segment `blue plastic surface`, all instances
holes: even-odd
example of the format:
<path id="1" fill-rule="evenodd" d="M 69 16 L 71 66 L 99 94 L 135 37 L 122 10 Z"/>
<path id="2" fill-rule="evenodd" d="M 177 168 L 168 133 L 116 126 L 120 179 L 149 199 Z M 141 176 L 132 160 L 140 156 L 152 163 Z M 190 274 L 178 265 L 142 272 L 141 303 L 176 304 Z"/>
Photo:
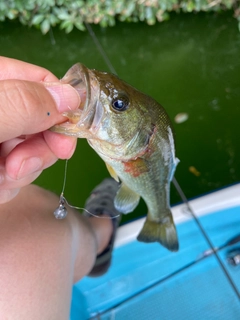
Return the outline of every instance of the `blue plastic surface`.
<path id="1" fill-rule="evenodd" d="M 105 313 L 100 318 L 106 320 L 114 319 L 115 320 L 133 319 L 142 320 L 187 320 L 191 319 L 198 320 L 214 319 L 219 320 L 236 320 L 240 318 L 240 304 L 236 296 L 232 290 L 219 265 L 215 258 L 212 256 L 207 258 L 169 279 L 138 295 Z"/>
<path id="2" fill-rule="evenodd" d="M 176 253 L 171 253 L 158 244 L 146 244 L 135 241 L 114 250 L 111 268 L 107 274 L 98 278 L 85 278 L 73 287 L 73 297 L 71 313 L 71 320 L 96 318 L 101 319 L 172 319 L 240 319 L 240 304 L 236 295 L 215 256 L 210 256 L 201 260 L 202 253 L 210 248 L 194 220 L 190 220 L 177 226 L 181 249 Z M 235 207 L 201 217 L 200 221 L 215 247 L 220 247 L 233 237 L 240 233 L 240 207 Z M 229 265 L 226 261 L 227 248 L 220 251 L 220 256 L 237 287 L 240 288 L 240 266 L 234 267 Z"/>

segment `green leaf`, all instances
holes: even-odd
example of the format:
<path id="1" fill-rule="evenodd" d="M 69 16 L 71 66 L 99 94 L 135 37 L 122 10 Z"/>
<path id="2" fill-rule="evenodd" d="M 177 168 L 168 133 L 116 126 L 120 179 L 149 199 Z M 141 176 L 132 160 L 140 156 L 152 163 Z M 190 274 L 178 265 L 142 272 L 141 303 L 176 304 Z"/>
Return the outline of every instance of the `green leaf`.
<path id="1" fill-rule="evenodd" d="M 37 14 L 39 15 L 35 15 L 32 20 L 32 24 L 35 25 L 39 25 L 44 19 L 44 15 L 42 14 Z"/>
<path id="2" fill-rule="evenodd" d="M 60 28 L 63 29 L 65 29 L 68 28 L 71 24 L 72 26 L 72 22 L 70 21 L 64 21 L 60 24 Z"/>
<path id="3" fill-rule="evenodd" d="M 65 29 L 66 33 L 70 33 L 73 29 L 74 25 L 73 24 L 69 24 Z"/>
<path id="4" fill-rule="evenodd" d="M 74 24 L 76 28 L 82 31 L 85 31 L 86 29 L 83 23 L 84 22 L 77 21 L 79 22 L 75 22 Z"/>
<path id="5" fill-rule="evenodd" d="M 69 20 L 71 17 L 66 10 L 65 13 L 63 10 L 62 12 L 58 14 L 58 18 L 61 20 Z"/>
<path id="6" fill-rule="evenodd" d="M 47 19 L 45 19 L 41 24 L 40 28 L 41 28 L 42 33 L 45 34 L 49 31 L 50 27 L 50 21 Z"/>
<path id="7" fill-rule="evenodd" d="M 9 11 L 7 15 L 8 18 L 12 20 L 12 19 L 16 18 L 17 14 L 17 11 L 12 9 L 12 10 Z"/>
<path id="8" fill-rule="evenodd" d="M 58 16 L 57 18 L 54 14 L 50 14 L 49 18 L 50 22 L 50 23 L 52 26 L 56 25 L 59 21 Z"/>

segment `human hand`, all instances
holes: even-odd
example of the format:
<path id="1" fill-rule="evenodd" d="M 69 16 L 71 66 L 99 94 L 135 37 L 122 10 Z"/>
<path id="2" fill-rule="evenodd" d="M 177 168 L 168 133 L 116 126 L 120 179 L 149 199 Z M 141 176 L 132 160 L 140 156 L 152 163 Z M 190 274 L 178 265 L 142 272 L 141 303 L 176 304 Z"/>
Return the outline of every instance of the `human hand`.
<path id="1" fill-rule="evenodd" d="M 52 126 L 65 120 L 61 113 L 65 111 L 77 109 L 80 103 L 80 98 L 76 91 L 69 85 L 63 84 L 50 72 L 43 68 L 20 61 L 3 57 L 0 57 L 0 203 L 4 203 L 16 196 L 20 188 L 29 184 L 39 176 L 42 170 L 52 165 L 59 158 L 63 159 L 70 158 L 75 149 L 77 139 L 57 134 L 47 130 Z"/>

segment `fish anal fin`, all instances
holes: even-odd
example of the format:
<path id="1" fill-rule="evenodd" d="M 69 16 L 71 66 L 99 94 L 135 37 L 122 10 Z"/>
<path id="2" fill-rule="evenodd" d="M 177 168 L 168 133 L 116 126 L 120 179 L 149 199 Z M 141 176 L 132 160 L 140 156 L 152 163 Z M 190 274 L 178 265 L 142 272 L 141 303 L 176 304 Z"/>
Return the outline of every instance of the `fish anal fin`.
<path id="1" fill-rule="evenodd" d="M 122 183 L 120 188 L 118 191 L 114 200 L 114 204 L 116 209 L 122 213 L 126 214 L 133 211 L 135 209 L 139 202 L 140 198 L 140 196 L 129 188 L 123 183 Z"/>
<path id="2" fill-rule="evenodd" d="M 119 181 L 119 180 L 118 176 L 115 171 L 109 164 L 105 163 L 108 171 L 112 178 L 116 180 L 118 183 Z"/>
<path id="3" fill-rule="evenodd" d="M 139 234 L 137 238 L 138 241 L 149 243 L 150 242 L 157 242 L 161 243 L 164 247 L 171 251 L 178 251 L 179 247 L 177 235 L 175 225 L 174 225 L 170 210 L 169 211 L 169 215 L 161 222 L 159 222 L 151 220 L 147 217 L 143 227 Z"/>

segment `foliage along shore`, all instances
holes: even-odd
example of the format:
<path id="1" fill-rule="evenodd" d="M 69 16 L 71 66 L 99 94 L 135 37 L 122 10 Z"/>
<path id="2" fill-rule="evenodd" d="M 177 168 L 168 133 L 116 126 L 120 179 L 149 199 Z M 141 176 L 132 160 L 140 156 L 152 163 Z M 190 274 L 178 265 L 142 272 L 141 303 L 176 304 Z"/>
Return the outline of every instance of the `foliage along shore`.
<path id="1" fill-rule="evenodd" d="M 143 21 L 150 25 L 167 20 L 168 20 L 170 12 L 219 12 L 227 10 L 232 10 L 238 22 L 238 26 L 240 31 L 240 0 L 118 0 L 114 1 L 110 0 L 0 0 L 0 21 L 17 19 L 25 25 L 38 27 L 44 35 L 49 31 L 51 27 L 58 25 L 68 33 L 75 27 L 83 31 L 85 30 L 85 23 L 99 24 L 103 27 L 111 26 L 115 25 L 116 20 L 132 22 Z"/>

